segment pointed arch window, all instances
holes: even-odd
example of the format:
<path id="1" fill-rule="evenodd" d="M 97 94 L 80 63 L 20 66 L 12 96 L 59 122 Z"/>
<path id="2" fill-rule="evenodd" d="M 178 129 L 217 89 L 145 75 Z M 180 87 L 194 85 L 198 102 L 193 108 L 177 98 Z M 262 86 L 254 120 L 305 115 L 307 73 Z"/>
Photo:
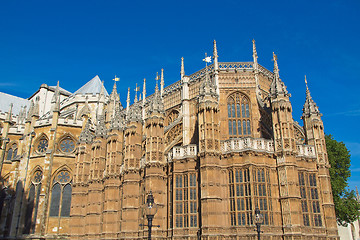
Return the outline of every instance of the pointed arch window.
<path id="1" fill-rule="evenodd" d="M 32 176 L 27 199 L 27 203 L 25 217 L 25 223 L 24 234 L 27 234 L 34 233 L 35 229 L 35 224 L 37 216 L 38 209 L 41 190 L 41 183 L 43 176 L 43 174 L 41 170 L 36 170 Z"/>
<path id="2" fill-rule="evenodd" d="M 71 176 L 69 172 L 65 170 L 63 170 L 58 173 L 54 180 L 54 181 L 51 194 L 51 202 L 50 206 L 49 215 L 51 217 L 69 217 L 70 215 L 71 195 L 72 191 L 71 180 Z"/>
<path id="3" fill-rule="evenodd" d="M 228 110 L 228 120 L 229 136 L 232 137 L 251 136 L 251 127 L 250 106 L 250 102 L 246 96 L 238 92 L 230 95 L 227 102 Z"/>
<path id="4" fill-rule="evenodd" d="M 18 149 L 17 144 L 14 144 L 9 147 L 7 155 L 6 160 L 11 160 L 15 158 L 17 154 Z"/>

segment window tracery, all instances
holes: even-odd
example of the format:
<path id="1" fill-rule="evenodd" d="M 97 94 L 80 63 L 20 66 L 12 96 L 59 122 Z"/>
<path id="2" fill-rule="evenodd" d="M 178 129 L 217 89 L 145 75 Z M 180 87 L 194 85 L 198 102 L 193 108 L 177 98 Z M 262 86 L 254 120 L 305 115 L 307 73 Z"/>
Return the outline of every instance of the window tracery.
<path id="1" fill-rule="evenodd" d="M 28 197 L 25 216 L 25 225 L 24 232 L 25 234 L 34 233 L 35 229 L 35 222 L 37 217 L 37 213 L 39 204 L 39 200 L 41 191 L 41 183 L 43 176 L 43 172 L 39 169 L 34 172 L 34 173 L 31 179 L 31 183 L 29 188 Z"/>
<path id="2" fill-rule="evenodd" d="M 70 215 L 71 195 L 72 191 L 71 182 L 71 176 L 69 172 L 65 170 L 63 170 L 58 173 L 54 179 L 51 195 L 51 202 L 50 206 L 49 215 L 51 217 L 69 217 Z"/>
<path id="3" fill-rule="evenodd" d="M 175 218 L 175 227 L 178 228 L 197 227 L 198 221 L 197 212 L 198 214 L 197 203 L 198 195 L 197 190 L 197 186 L 196 173 L 190 173 L 188 174 L 177 174 L 175 177 L 175 214 L 174 212 Z"/>
<path id="4" fill-rule="evenodd" d="M 43 139 L 42 137 L 38 143 L 36 148 L 38 153 L 45 153 L 48 147 L 48 141 L 44 136 Z"/>
<path id="5" fill-rule="evenodd" d="M 269 173 L 268 169 L 262 168 L 256 168 L 252 170 L 249 168 L 241 168 L 237 169 L 231 169 L 229 172 L 229 189 L 230 211 L 230 222 L 232 226 L 240 226 L 253 225 L 253 218 L 255 209 L 259 208 L 264 217 L 264 223 L 262 224 L 268 225 L 272 223 L 272 207 Z"/>
<path id="6" fill-rule="evenodd" d="M 228 110 L 228 120 L 229 136 L 232 137 L 248 136 L 251 135 L 251 125 L 250 110 L 250 106 L 248 98 L 244 95 L 238 92 L 230 95 L 227 102 Z"/>
<path id="7" fill-rule="evenodd" d="M 67 137 L 63 139 L 60 142 L 60 150 L 64 153 L 70 153 L 74 151 L 75 149 L 75 144 L 74 140 L 70 137 Z"/>
<path id="8" fill-rule="evenodd" d="M 316 174 L 314 173 L 299 172 L 298 176 L 299 178 L 300 193 L 301 199 L 301 204 L 303 216 L 303 222 L 304 226 L 311 226 L 322 227 L 322 221 L 320 208 L 319 195 L 318 191 L 317 186 Z"/>

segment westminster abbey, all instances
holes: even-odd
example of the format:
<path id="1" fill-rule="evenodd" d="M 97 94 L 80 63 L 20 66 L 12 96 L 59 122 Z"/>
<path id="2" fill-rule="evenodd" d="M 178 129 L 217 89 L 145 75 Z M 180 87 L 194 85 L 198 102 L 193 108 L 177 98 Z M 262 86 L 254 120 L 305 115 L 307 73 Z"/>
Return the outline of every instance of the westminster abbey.
<path id="1" fill-rule="evenodd" d="M 219 62 L 217 48 L 214 40 L 213 57 L 206 57 L 206 67 L 190 75 L 185 74 L 184 58 L 181 59 L 180 80 L 166 87 L 162 69 L 153 95 L 147 95 L 145 79 L 142 89 L 133 96 L 128 92 L 126 106 L 121 104 L 115 81 L 110 95 L 97 75 L 74 93 L 69 92 L 59 86 L 50 86 L 43 84 L 28 100 L 0 92 L 1 165 L 0 212 L 0 239 L 146 239 L 148 234 L 145 204 L 147 196 L 152 192 L 157 208 L 153 221 L 152 239 L 256 239 L 255 222 L 255 209 L 259 209 L 262 215 L 261 238 L 269 240 L 336 240 L 338 236 L 329 172 L 329 165 L 325 143 L 322 116 L 307 87 L 301 125 L 293 119 L 289 92 L 280 77 L 277 56 L 273 54 L 274 68 L 271 72 L 259 64 L 256 47 L 253 40 L 253 62 Z"/>

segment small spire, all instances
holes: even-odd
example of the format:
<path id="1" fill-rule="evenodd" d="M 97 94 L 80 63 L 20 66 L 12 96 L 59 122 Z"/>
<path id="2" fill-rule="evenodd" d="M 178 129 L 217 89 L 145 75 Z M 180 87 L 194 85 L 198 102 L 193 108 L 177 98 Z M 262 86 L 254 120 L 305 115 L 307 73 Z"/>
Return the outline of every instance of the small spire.
<path id="1" fill-rule="evenodd" d="M 39 105 L 40 98 L 38 95 L 35 100 L 35 104 L 33 109 L 32 116 L 37 116 L 38 118 L 39 114 L 40 104 Z"/>
<path id="2" fill-rule="evenodd" d="M 117 89 L 116 82 L 120 80 L 120 78 L 116 77 L 116 74 L 113 80 L 114 80 L 113 90 L 112 91 L 112 95 L 114 93 L 115 94 L 116 93 L 117 95 Z"/>
<path id="3" fill-rule="evenodd" d="M 217 70 L 218 70 L 218 55 L 216 43 L 216 40 L 214 40 L 213 43 L 214 47 L 213 45 L 213 53 L 214 65 L 214 69 Z"/>
<path id="4" fill-rule="evenodd" d="M 137 94 L 137 93 L 140 89 L 141 88 L 137 86 L 137 82 L 136 84 L 136 88 L 134 89 L 135 93 L 134 103 L 136 103 L 138 101 Z"/>
<path id="5" fill-rule="evenodd" d="M 130 105 L 130 86 L 128 89 L 127 98 L 126 103 L 127 101 L 127 113 L 128 113 Z"/>
<path id="6" fill-rule="evenodd" d="M 160 86 L 161 92 L 161 96 L 163 96 L 164 82 L 164 70 L 162 67 L 161 72 L 161 78 L 160 85 L 161 87 Z"/>
<path id="7" fill-rule="evenodd" d="M 146 101 L 145 97 L 146 99 L 146 78 L 144 78 L 143 85 L 143 105 L 145 105 Z"/>
<path id="8" fill-rule="evenodd" d="M 273 71 L 275 76 L 275 78 L 280 78 L 279 75 L 279 70 L 277 60 L 277 55 L 273 52 L 274 69 Z"/>
<path id="9" fill-rule="evenodd" d="M 164 107 L 163 100 L 160 94 L 159 95 L 159 90 L 157 80 L 156 82 L 155 91 L 155 95 L 150 104 L 149 111 L 148 110 L 148 115 L 151 115 L 153 113 L 160 113 L 164 114 Z"/>
<path id="10" fill-rule="evenodd" d="M 285 85 L 281 80 L 279 76 L 279 70 L 277 61 L 277 57 L 273 51 L 274 70 L 274 77 L 272 82 L 270 86 L 270 94 L 272 98 L 275 98 L 279 96 L 280 95 L 287 97 L 291 96 L 290 95 L 287 90 Z"/>
<path id="11" fill-rule="evenodd" d="M 31 121 L 31 118 L 33 114 L 34 110 L 34 100 L 31 100 L 29 109 L 27 115 L 26 121 Z"/>
<path id="12" fill-rule="evenodd" d="M 257 65 L 257 61 L 258 57 L 255 43 L 255 42 L 254 38 L 252 41 L 253 45 L 253 59 L 254 65 Z"/>
<path id="13" fill-rule="evenodd" d="M 181 61 L 181 69 L 180 76 L 181 74 L 181 78 L 182 80 L 185 75 L 184 64 L 184 59 L 182 56 Z"/>
<path id="14" fill-rule="evenodd" d="M 305 75 L 306 93 L 306 99 L 303 108 L 303 113 L 302 117 L 308 117 L 313 114 L 318 115 L 316 116 L 321 116 L 321 114 L 316 104 L 313 100 L 310 93 L 307 82 L 306 75 Z"/>
<path id="15" fill-rule="evenodd" d="M 59 86 L 59 81 L 57 81 L 57 84 L 54 95 L 53 94 L 52 102 L 50 103 L 54 104 L 53 107 L 53 111 L 59 111 L 60 109 L 60 101 Z"/>
<path id="16" fill-rule="evenodd" d="M 13 103 L 10 103 L 9 107 L 10 105 L 9 110 L 6 118 L 6 122 L 11 122 L 12 118 L 12 115 Z"/>

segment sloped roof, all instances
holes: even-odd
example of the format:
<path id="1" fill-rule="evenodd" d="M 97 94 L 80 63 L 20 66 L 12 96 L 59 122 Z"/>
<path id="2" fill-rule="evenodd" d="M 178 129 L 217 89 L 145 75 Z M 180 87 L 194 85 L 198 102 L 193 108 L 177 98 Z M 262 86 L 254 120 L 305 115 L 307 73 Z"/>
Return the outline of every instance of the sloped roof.
<path id="1" fill-rule="evenodd" d="M 59 91 L 61 94 L 69 96 L 73 94 L 72 93 L 60 87 L 59 86 Z M 49 88 L 55 92 L 56 88 L 56 86 L 49 86 Z"/>
<path id="2" fill-rule="evenodd" d="M 20 111 L 22 106 L 27 106 L 27 110 L 28 110 L 30 105 L 30 101 L 29 100 L 18 97 L 8 94 L 1 92 L 0 93 L 0 111 L 4 112 L 8 112 L 10 108 L 10 104 L 13 103 L 12 114 L 14 115 L 18 115 Z"/>
<path id="3" fill-rule="evenodd" d="M 101 92 L 102 84 L 102 83 L 97 74 L 96 76 L 80 88 L 73 94 L 96 94 Z M 104 86 L 104 93 L 106 96 L 109 95 Z"/>

